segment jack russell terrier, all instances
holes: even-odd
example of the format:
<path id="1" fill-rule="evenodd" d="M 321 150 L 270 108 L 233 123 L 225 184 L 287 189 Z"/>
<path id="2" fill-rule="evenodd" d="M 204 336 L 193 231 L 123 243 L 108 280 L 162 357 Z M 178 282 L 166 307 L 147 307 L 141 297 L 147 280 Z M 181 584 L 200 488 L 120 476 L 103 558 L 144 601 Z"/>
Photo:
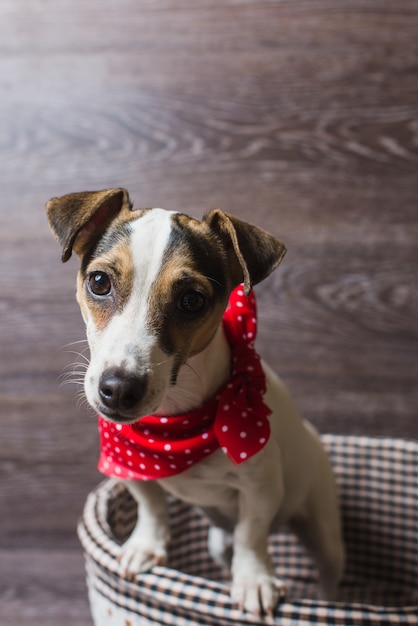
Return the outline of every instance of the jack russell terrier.
<path id="1" fill-rule="evenodd" d="M 286 248 L 269 233 L 215 208 L 200 221 L 177 212 L 158 209 L 133 210 L 128 194 L 124 188 L 71 194 L 48 201 L 46 210 L 52 231 L 63 248 L 62 261 L 66 262 L 74 249 L 80 260 L 76 295 L 86 326 L 91 356 L 85 379 L 85 396 L 100 417 L 101 453 L 99 468 L 104 474 L 121 479 L 138 504 L 138 521 L 130 537 L 121 548 L 121 566 L 129 576 L 166 562 L 169 528 L 164 490 L 204 511 L 211 522 L 209 549 L 216 561 L 228 562 L 232 572 L 231 601 L 250 613 L 272 615 L 282 591 L 282 583 L 275 578 L 267 547 L 268 535 L 288 523 L 317 562 L 323 595 L 334 599 L 343 570 L 344 556 L 336 489 L 329 461 L 313 428 L 301 420 L 283 384 L 255 352 L 256 314 L 252 286 L 267 277 L 280 264 Z"/>

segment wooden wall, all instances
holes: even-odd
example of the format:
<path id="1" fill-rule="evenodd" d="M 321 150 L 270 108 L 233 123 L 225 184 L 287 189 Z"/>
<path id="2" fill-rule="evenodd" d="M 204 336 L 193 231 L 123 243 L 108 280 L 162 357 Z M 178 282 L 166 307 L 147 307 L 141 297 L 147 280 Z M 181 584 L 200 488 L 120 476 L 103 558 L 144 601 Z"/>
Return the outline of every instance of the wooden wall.
<path id="1" fill-rule="evenodd" d="M 418 6 L 414 0 L 110 0 L 2 0 L 0 7 L 0 427 L 0 609 L 3 625 L 84 626 L 90 624 L 85 594 L 82 558 L 74 527 L 88 491 L 101 479 L 95 468 L 98 450 L 95 417 L 77 398 L 78 388 L 60 385 L 59 376 L 77 357 L 68 351 L 82 350 L 83 326 L 74 298 L 75 260 L 62 267 L 58 248 L 47 228 L 43 205 L 52 196 L 74 191 L 127 186 L 137 206 L 164 206 L 199 216 L 216 205 L 268 229 L 284 240 L 289 251 L 280 269 L 257 289 L 260 313 L 259 349 L 287 382 L 304 415 L 323 431 L 418 438 L 417 392 L 418 136 Z"/>

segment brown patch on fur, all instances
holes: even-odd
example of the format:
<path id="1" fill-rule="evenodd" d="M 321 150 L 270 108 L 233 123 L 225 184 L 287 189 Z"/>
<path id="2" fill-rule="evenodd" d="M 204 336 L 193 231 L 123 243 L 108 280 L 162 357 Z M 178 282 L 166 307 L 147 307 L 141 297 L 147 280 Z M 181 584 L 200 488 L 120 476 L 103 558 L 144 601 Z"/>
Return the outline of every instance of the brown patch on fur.
<path id="1" fill-rule="evenodd" d="M 86 268 L 84 272 L 79 272 L 77 280 L 77 299 L 85 319 L 92 318 L 95 326 L 100 331 L 105 327 L 115 312 L 122 310 L 132 291 L 133 285 L 134 273 L 131 253 L 126 241 L 121 240 L 104 253 L 92 259 Z M 87 282 L 92 272 L 104 272 L 110 276 L 112 284 L 112 290 L 108 296 L 96 297 L 89 291 Z"/>
<path id="2" fill-rule="evenodd" d="M 98 191 L 73 193 L 60 197 L 53 198 L 47 203 L 46 208 L 50 226 L 57 239 L 63 248 L 62 259 L 65 263 L 71 256 L 73 248 L 81 259 L 93 244 L 97 242 L 116 216 L 122 211 L 129 212 L 132 208 L 128 193 L 125 189 L 118 188 Z"/>
<path id="3" fill-rule="evenodd" d="M 77 277 L 77 300 L 83 315 L 84 319 L 92 318 L 98 331 L 104 329 L 113 314 L 122 309 L 132 291 L 134 270 L 131 254 L 128 243 L 129 233 L 129 223 L 141 217 L 150 211 L 150 209 L 138 209 L 136 210 L 122 210 L 120 214 L 115 217 L 111 225 L 98 245 L 92 257 L 87 259 L 82 259 L 81 268 Z M 94 298 L 87 289 L 86 282 L 89 274 L 95 271 L 103 271 L 110 275 L 113 284 L 112 295 L 107 298 Z"/>
<path id="4" fill-rule="evenodd" d="M 228 299 L 230 291 L 227 269 L 223 261 L 224 254 L 219 243 L 208 236 L 208 229 L 198 221 L 181 214 L 176 214 L 173 218 L 173 235 L 165 255 L 160 273 L 153 285 L 150 296 L 149 309 L 151 313 L 150 323 L 160 338 L 161 347 L 169 354 L 176 354 L 177 368 L 190 357 L 202 351 L 211 341 L 221 321 Z M 192 314 L 184 313 L 179 306 L 182 297 L 185 293 L 197 290 L 205 296 L 206 305 L 202 313 Z"/>

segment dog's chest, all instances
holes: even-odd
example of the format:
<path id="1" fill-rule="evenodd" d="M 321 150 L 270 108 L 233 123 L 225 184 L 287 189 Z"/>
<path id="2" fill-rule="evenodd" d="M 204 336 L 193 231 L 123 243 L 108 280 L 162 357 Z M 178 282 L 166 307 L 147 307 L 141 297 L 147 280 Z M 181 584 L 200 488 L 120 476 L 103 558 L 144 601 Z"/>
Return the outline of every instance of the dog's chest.
<path id="1" fill-rule="evenodd" d="M 162 487 L 169 493 L 185 502 L 198 506 L 205 507 L 209 506 L 218 507 L 229 504 L 236 499 L 240 478 L 239 473 L 223 452 L 219 450 L 206 459 L 196 464 L 185 472 L 159 481 Z"/>

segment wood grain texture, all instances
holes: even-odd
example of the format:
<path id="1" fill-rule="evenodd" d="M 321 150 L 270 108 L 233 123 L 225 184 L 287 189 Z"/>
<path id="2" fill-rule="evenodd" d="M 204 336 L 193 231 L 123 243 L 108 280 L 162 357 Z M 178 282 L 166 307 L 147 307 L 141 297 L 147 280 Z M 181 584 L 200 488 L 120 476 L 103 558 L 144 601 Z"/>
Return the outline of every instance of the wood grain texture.
<path id="1" fill-rule="evenodd" d="M 1 566 L 0 611 L 2 626 L 91 626 L 85 587 L 84 565 L 82 555 L 64 551 L 10 550 L 1 550 L 0 555 Z"/>
<path id="2" fill-rule="evenodd" d="M 0 539 L 3 563 L 16 565 L 11 578 L 4 567 L 0 576 L 1 604 L 21 611 L 17 622 L 9 609 L 7 624 L 65 624 L 59 613 L 68 615 L 67 623 L 89 624 L 83 586 L 69 565 L 68 578 L 60 563 L 73 550 L 80 556 L 74 528 L 87 492 L 96 484 L 97 434 L 94 416 L 77 399 L 78 387 L 60 386 L 60 375 L 78 357 L 66 351 L 83 351 L 83 344 L 66 345 L 84 338 L 83 324 L 74 299 L 75 260 L 62 267 L 59 251 L 48 230 L 43 206 L 51 196 L 77 190 L 127 186 L 137 206 L 160 206 L 183 210 L 197 217 L 216 205 L 266 228 L 286 242 L 289 252 L 277 272 L 257 288 L 261 321 L 258 344 L 261 353 L 284 378 L 303 413 L 323 431 L 417 438 L 418 311 L 417 280 L 418 248 L 418 8 L 415 0 L 297 0 L 157 0 L 134 1 L 2 0 L 0 7 L 0 264 L 2 269 L 0 307 L 0 468 L 2 473 Z M 68 595 L 52 584 L 47 595 L 26 586 L 23 572 L 27 552 L 34 574 L 47 570 L 68 588 Z M 45 566 L 50 551 L 55 557 Z"/>

